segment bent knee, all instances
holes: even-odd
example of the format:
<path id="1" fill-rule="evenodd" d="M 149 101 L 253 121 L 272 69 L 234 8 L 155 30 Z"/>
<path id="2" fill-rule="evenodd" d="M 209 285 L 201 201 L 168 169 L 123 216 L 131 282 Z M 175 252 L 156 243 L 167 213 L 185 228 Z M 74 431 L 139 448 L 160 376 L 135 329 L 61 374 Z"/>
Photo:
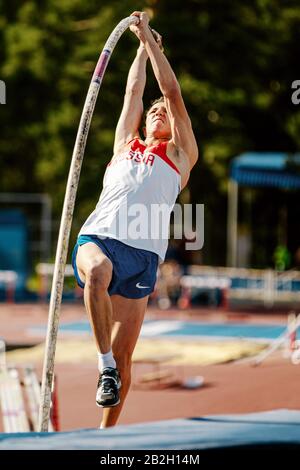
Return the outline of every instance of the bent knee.
<path id="1" fill-rule="evenodd" d="M 92 260 L 89 264 L 86 270 L 85 275 L 86 279 L 86 283 L 88 287 L 94 290 L 106 290 L 111 282 L 113 267 L 111 261 L 106 257 L 99 260 Z"/>
<path id="2" fill-rule="evenodd" d="M 123 376 L 125 375 L 129 377 L 130 377 L 131 373 L 132 361 L 132 355 L 130 354 L 126 354 L 126 352 L 124 352 L 124 354 L 120 356 L 114 354 L 114 357 L 116 361 L 118 370 Z"/>

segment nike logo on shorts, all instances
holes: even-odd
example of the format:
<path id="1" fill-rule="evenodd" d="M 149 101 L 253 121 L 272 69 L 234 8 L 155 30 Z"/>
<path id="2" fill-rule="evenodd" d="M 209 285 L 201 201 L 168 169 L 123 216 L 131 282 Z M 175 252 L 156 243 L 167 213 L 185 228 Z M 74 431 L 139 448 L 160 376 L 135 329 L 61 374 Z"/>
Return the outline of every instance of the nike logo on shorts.
<path id="1" fill-rule="evenodd" d="M 141 289 L 146 288 L 150 288 L 150 286 L 144 286 L 140 285 L 139 281 L 136 285 L 136 287 Z"/>

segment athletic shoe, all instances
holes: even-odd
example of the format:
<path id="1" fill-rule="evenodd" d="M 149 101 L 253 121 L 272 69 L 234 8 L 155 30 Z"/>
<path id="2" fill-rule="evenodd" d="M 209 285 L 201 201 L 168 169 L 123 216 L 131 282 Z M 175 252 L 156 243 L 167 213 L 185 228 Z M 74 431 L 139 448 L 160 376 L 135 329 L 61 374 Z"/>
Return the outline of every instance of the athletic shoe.
<path id="1" fill-rule="evenodd" d="M 119 390 L 121 387 L 121 382 L 118 370 L 114 368 L 108 367 L 102 371 L 99 377 L 97 388 L 96 399 L 96 404 L 100 407 L 112 407 L 118 405 L 120 402 L 119 394 Z"/>

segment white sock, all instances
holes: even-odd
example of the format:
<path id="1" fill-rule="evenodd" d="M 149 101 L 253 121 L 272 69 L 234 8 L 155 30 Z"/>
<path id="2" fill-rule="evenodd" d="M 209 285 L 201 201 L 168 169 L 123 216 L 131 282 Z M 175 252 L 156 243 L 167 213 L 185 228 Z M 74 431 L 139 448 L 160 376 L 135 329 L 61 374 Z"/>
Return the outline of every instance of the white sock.
<path id="1" fill-rule="evenodd" d="M 112 351 L 111 349 L 110 351 L 104 354 L 98 352 L 98 366 L 99 372 L 102 372 L 106 367 L 115 368 L 116 368 L 116 363 L 113 356 Z"/>

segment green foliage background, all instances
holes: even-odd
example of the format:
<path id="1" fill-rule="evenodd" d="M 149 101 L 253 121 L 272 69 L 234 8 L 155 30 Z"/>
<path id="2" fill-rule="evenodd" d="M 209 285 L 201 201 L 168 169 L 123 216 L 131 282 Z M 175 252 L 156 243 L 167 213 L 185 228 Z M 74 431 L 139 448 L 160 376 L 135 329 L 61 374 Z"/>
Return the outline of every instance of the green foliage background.
<path id="1" fill-rule="evenodd" d="M 5 1 L 0 2 L 0 78 L 7 83 L 7 105 L 0 107 L 0 156 L 1 160 L 0 191 L 21 192 L 47 192 L 52 196 L 55 220 L 60 218 L 68 171 L 79 120 L 91 76 L 99 54 L 109 34 L 119 21 L 135 10 L 148 8 L 153 15 L 152 24 L 164 37 L 165 51 L 181 84 L 183 95 L 192 120 L 200 151 L 200 158 L 190 178 L 189 186 L 192 202 L 205 203 L 205 246 L 202 259 L 205 263 L 220 264 L 225 263 L 226 231 L 226 189 L 230 159 L 244 151 L 271 150 L 294 152 L 300 147 L 300 109 L 291 104 L 291 82 L 299 78 L 300 8 L 298 0 L 180 0 L 116 1 L 51 0 Z M 75 212 L 72 240 L 84 220 L 94 207 L 99 195 L 105 166 L 111 156 L 115 126 L 121 109 L 127 73 L 137 46 L 137 39 L 127 31 L 116 47 L 106 73 L 95 111 L 83 165 Z M 298 194 L 286 195 L 273 191 L 257 190 L 252 199 L 255 219 L 252 225 L 254 244 L 253 265 L 269 265 L 276 241 L 276 219 L 273 205 L 285 200 L 295 217 L 299 217 Z M 160 94 L 150 69 L 144 105 Z M 290 237 L 292 251 L 299 242 L 299 227 L 294 224 Z M 240 220 L 247 223 L 247 196 L 241 206 Z M 269 213 L 275 226 L 271 231 Z M 267 210 L 262 214 L 262 203 Z"/>

